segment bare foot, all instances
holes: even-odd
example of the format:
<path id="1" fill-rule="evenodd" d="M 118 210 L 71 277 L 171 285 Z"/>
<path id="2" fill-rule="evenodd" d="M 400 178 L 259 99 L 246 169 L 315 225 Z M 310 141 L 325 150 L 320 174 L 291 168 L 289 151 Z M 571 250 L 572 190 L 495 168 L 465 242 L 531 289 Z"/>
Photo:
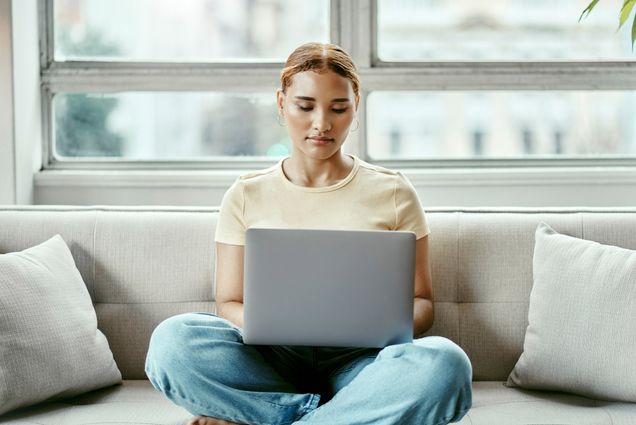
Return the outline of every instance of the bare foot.
<path id="1" fill-rule="evenodd" d="M 205 416 L 197 416 L 188 421 L 187 425 L 241 425 L 234 422 L 227 421 Z"/>

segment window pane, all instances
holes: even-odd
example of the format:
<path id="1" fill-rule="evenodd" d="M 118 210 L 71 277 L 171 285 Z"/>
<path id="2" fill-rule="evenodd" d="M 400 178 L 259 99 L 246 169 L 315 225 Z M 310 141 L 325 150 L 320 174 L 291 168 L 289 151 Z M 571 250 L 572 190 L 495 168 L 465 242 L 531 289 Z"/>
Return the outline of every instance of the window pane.
<path id="1" fill-rule="evenodd" d="M 159 61 L 210 62 L 259 60 L 264 61 L 283 61 L 296 46 L 308 41 L 329 41 L 329 0 L 190 0 L 178 2 L 171 0 L 54 0 L 55 60 Z"/>
<path id="2" fill-rule="evenodd" d="M 367 100 L 368 144 L 369 155 L 374 159 L 493 158 L 530 158 L 534 156 L 575 157 L 614 155 L 636 155 L 636 91 L 497 91 L 393 92 L 373 92 Z"/>
<path id="3" fill-rule="evenodd" d="M 485 1 L 429 0 L 378 0 L 378 57 L 385 61 L 480 61 L 503 60 L 525 61 L 542 60 L 567 60 L 632 59 L 636 57 L 631 48 L 630 32 L 634 12 L 617 34 L 621 1 L 600 1 L 589 15 L 578 23 L 578 18 L 591 0 L 493 0 Z"/>
<path id="4" fill-rule="evenodd" d="M 291 149 L 291 143 L 284 128 L 278 125 L 275 93 L 236 94 L 218 93 L 133 92 L 114 94 L 80 94 L 62 93 L 55 96 L 53 101 L 54 123 L 54 152 L 59 157 L 117 157 L 131 160 L 196 159 L 212 156 L 285 156 Z"/>

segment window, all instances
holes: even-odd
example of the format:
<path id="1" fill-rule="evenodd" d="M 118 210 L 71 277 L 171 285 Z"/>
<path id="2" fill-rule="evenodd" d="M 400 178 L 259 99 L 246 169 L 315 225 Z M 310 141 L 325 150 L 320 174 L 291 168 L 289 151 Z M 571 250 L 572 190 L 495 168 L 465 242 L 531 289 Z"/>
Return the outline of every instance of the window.
<path id="1" fill-rule="evenodd" d="M 378 58 L 384 61 L 540 61 L 567 60 L 614 60 L 633 59 L 629 25 L 624 25 L 618 34 L 614 33 L 618 22 L 618 11 L 612 1 L 601 1 L 590 15 L 580 23 L 576 22 L 589 0 L 561 0 L 557 2 L 544 0 L 518 0 L 461 2 L 449 0 L 421 1 L 397 0 L 379 0 L 378 5 Z"/>
<path id="2" fill-rule="evenodd" d="M 278 156 L 288 154 L 291 145 L 284 128 L 272 124 L 272 113 L 276 108 L 274 96 L 268 92 L 244 94 L 213 92 L 128 92 L 116 94 L 60 93 L 54 97 L 53 107 L 55 114 L 55 158 L 70 159 L 76 157 L 119 157 L 135 160 L 167 160 L 174 159 L 191 160 L 203 157 L 244 156 Z M 240 117 L 249 125 L 225 125 Z"/>
<path id="3" fill-rule="evenodd" d="M 172 0 L 111 0 L 107 2 L 96 0 L 55 0 L 53 4 L 54 56 L 55 61 L 77 61 L 94 60 L 98 61 L 171 62 L 275 62 L 285 58 L 296 45 L 304 41 L 313 40 L 327 41 L 329 32 L 328 2 L 324 0 L 312 0 L 301 3 L 291 0 L 190 0 L 177 4 Z"/>
<path id="4" fill-rule="evenodd" d="M 606 157 L 621 155 L 636 155 L 636 91 L 573 91 L 482 90 L 473 91 L 377 91 L 369 95 L 367 102 L 367 115 L 373 119 L 367 119 L 369 156 L 378 159 L 434 159 L 479 157 L 484 158 L 525 158 L 538 157 L 549 158 L 555 155 Z M 393 149 L 395 134 L 400 134 L 400 150 Z M 559 151 L 554 148 L 558 136 Z"/>
<path id="5" fill-rule="evenodd" d="M 92 166 L 96 164 L 157 163 L 168 165 L 179 162 L 235 165 L 237 159 L 267 159 L 288 154 L 291 146 L 284 128 L 277 126 L 275 98 L 278 73 L 290 50 L 307 41 L 330 41 L 329 1 L 259 0 L 190 0 L 177 4 L 171 0 L 48 0 L 46 4 L 47 42 L 43 76 L 50 119 L 47 166 Z"/>
<path id="6" fill-rule="evenodd" d="M 293 48 L 308 40 L 339 43 L 353 55 L 361 73 L 363 94 L 359 131 L 352 133 L 344 148 L 380 165 L 410 167 L 589 164 L 636 164 L 636 67 L 627 24 L 617 33 L 618 10 L 613 2 L 603 0 L 585 20 L 577 22 L 588 0 L 543 1 L 459 2 L 448 0 L 191 0 L 177 4 L 170 0 L 45 0 L 43 6 L 42 78 L 46 116 L 45 168 L 120 167 L 235 168 L 273 162 L 290 151 L 291 142 L 276 121 L 275 92 L 282 63 Z"/>

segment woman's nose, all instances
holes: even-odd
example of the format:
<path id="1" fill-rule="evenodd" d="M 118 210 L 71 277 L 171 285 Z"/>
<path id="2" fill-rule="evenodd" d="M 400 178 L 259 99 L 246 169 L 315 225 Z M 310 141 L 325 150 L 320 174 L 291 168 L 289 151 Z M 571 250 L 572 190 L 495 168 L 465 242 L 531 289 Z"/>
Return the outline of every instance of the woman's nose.
<path id="1" fill-rule="evenodd" d="M 320 132 L 325 132 L 330 130 L 331 128 L 331 124 L 329 121 L 327 114 L 319 112 L 314 116 L 314 120 L 313 125 L 314 129 Z"/>

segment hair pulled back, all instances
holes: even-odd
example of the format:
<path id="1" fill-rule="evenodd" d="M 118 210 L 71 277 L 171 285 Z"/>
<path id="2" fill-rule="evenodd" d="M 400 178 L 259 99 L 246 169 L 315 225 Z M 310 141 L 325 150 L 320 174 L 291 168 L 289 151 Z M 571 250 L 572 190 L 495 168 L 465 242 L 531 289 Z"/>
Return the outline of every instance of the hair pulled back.
<path id="1" fill-rule="evenodd" d="M 284 94 L 287 88 L 291 85 L 291 79 L 295 74 L 306 71 L 312 71 L 320 73 L 325 72 L 330 70 L 351 81 L 354 93 L 357 97 L 359 94 L 360 81 L 356 68 L 350 55 L 340 47 L 334 44 L 310 42 L 302 45 L 297 48 L 290 54 L 280 75 L 281 84 L 281 88 Z"/>

